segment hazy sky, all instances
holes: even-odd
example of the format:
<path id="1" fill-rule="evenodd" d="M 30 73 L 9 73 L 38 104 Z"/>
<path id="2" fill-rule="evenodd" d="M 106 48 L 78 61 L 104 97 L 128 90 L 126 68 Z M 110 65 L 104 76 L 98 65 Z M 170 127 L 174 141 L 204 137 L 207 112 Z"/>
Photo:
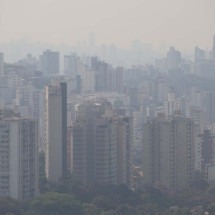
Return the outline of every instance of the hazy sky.
<path id="1" fill-rule="evenodd" d="M 96 39 L 99 44 L 104 43 L 109 44 L 113 42 L 122 47 L 128 47 L 131 41 L 137 39 L 143 42 L 155 44 L 156 45 L 163 42 L 169 45 L 173 45 L 180 49 L 190 49 L 197 45 L 204 48 L 211 47 L 212 41 L 212 37 L 215 33 L 215 0 L 0 0 L 0 42 L 5 42 L 25 38 L 35 41 L 44 41 L 44 42 L 73 44 L 79 41 L 86 40 L 90 32 L 95 32 Z"/>

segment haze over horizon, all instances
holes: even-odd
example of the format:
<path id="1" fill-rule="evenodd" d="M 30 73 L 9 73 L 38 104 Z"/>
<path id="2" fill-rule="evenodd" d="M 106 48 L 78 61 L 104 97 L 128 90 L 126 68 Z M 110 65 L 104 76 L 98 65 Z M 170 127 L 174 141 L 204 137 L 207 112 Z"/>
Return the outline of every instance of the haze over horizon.
<path id="1" fill-rule="evenodd" d="M 179 0 L 165 0 L 161 1 L 153 0 L 108 0 L 92 0 L 88 1 L 82 0 L 77 1 L 65 0 L 60 1 L 56 0 L 21 0 L 17 1 L 11 0 L 0 0 L 0 43 L 5 43 L 22 39 L 26 39 L 33 42 L 41 42 L 55 44 L 66 44 L 71 45 L 81 41 L 86 40 L 90 32 L 95 33 L 98 44 L 109 44 L 114 43 L 118 46 L 128 48 L 132 40 L 139 40 L 144 43 L 150 43 L 156 46 L 164 43 L 168 46 L 174 46 L 181 50 L 191 52 L 196 45 L 203 48 L 211 48 L 212 44 L 212 37 L 215 33 L 215 27 L 212 23 L 215 18 L 214 10 L 215 6 L 215 0 Z"/>

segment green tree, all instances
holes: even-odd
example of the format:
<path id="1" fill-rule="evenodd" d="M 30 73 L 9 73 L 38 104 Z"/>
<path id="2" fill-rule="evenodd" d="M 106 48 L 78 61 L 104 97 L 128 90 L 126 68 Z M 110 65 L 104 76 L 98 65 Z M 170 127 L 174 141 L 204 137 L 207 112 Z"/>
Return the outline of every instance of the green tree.
<path id="1" fill-rule="evenodd" d="M 133 206 L 127 205 L 120 205 L 116 210 L 116 214 L 119 215 L 132 215 L 130 214 L 135 215 L 137 215 L 137 213 L 135 209 L 136 208 L 131 207 Z"/>
<path id="2" fill-rule="evenodd" d="M 210 214 L 214 214 L 215 212 L 215 203 L 212 203 L 207 206 L 207 210 Z"/>
<path id="3" fill-rule="evenodd" d="M 36 214 L 41 215 L 80 215 L 82 214 L 82 210 L 81 203 L 77 200 L 71 195 L 67 194 L 63 194 L 52 192 L 50 192 L 42 195 L 36 199 L 32 201 L 32 209 Z"/>
<path id="4" fill-rule="evenodd" d="M 118 215 L 115 211 L 111 210 L 109 211 L 102 211 L 100 215 Z"/>
<path id="5" fill-rule="evenodd" d="M 181 208 L 179 214 L 180 215 L 191 215 L 192 214 L 190 210 L 189 209 L 184 207 L 185 208 Z"/>
<path id="6" fill-rule="evenodd" d="M 90 204 L 86 203 L 85 204 L 84 203 L 82 207 L 83 209 L 84 215 L 100 215 L 101 214 L 101 210 L 99 210 L 94 204 Z"/>
<path id="7" fill-rule="evenodd" d="M 24 211 L 22 207 L 20 202 L 9 198 L 1 198 L 0 201 L 0 214 L 3 215 L 8 215 L 6 214 L 15 215 L 21 215 L 25 212 Z"/>
<path id="8" fill-rule="evenodd" d="M 95 198 L 94 198 L 92 202 L 97 208 L 105 210 L 110 210 L 114 208 L 115 206 L 115 204 L 107 197 L 103 196 L 99 196 Z"/>

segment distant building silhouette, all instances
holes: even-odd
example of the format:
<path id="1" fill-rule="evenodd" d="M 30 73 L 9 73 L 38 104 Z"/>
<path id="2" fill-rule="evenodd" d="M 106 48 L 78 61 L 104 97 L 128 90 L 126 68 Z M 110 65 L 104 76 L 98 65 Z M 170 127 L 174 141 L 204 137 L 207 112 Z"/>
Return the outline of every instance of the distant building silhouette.
<path id="1" fill-rule="evenodd" d="M 175 47 L 170 47 L 169 51 L 167 53 L 167 58 L 166 56 L 167 64 L 167 70 L 169 71 L 178 69 L 181 63 L 181 53 L 174 48 Z"/>
<path id="2" fill-rule="evenodd" d="M 195 50 L 195 63 L 205 60 L 206 56 L 205 55 L 205 51 L 201 49 L 198 47 L 196 47 Z"/>
<path id="3" fill-rule="evenodd" d="M 54 52 L 50 50 L 47 50 L 43 52 L 43 53 L 40 57 L 40 61 L 41 71 L 45 74 L 43 75 L 48 75 L 59 74 L 60 70 L 60 61 L 59 52 Z"/>
<path id="4" fill-rule="evenodd" d="M 4 54 L 2 53 L 0 53 L 0 81 L 1 79 L 4 74 Z"/>
<path id="5" fill-rule="evenodd" d="M 215 34 L 213 37 L 213 42 L 212 53 L 212 57 L 215 61 Z"/>
<path id="6" fill-rule="evenodd" d="M 64 58 L 64 74 L 71 75 L 74 79 L 78 73 L 79 69 L 80 59 L 76 54 L 77 53 L 73 53 L 69 55 L 65 55 Z"/>

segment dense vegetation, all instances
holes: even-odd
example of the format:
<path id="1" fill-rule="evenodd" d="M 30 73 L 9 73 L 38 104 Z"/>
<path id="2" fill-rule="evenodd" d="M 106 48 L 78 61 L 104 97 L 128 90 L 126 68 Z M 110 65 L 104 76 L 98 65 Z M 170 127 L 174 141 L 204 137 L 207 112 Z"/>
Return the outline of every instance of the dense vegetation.
<path id="1" fill-rule="evenodd" d="M 32 201 L 26 202 L 20 202 L 10 199 L 0 199 L 0 214 L 3 215 L 59 215 L 129 215 L 154 215 L 183 214 L 191 214 L 190 210 L 195 206 L 201 205 L 205 210 L 210 211 L 212 215 L 215 210 L 215 188 L 208 188 L 200 191 L 196 189 L 188 192 L 178 193 L 176 194 L 163 192 L 155 188 L 146 187 L 142 190 L 132 191 L 124 186 L 96 186 L 87 188 L 77 184 L 76 184 L 69 179 L 61 182 L 55 185 L 49 185 L 46 191 Z M 173 214 L 173 206 L 178 206 L 178 208 Z"/>

